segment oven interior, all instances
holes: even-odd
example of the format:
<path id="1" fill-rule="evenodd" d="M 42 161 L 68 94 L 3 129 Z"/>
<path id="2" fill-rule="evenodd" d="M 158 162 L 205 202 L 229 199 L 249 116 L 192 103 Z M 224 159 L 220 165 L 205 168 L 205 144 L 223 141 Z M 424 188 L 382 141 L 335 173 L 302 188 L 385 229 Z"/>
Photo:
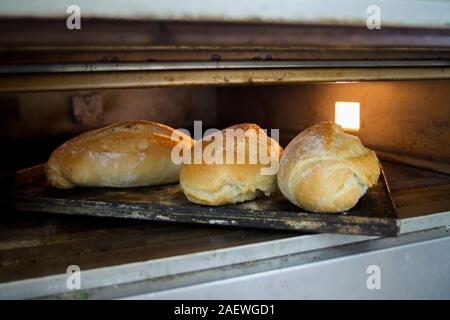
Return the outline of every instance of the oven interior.
<path id="1" fill-rule="evenodd" d="M 14 93 L 0 93 L 0 132 L 4 147 L 11 151 L 4 161 L 3 171 L 23 168 L 45 162 L 52 150 L 65 140 L 77 134 L 119 121 L 143 119 L 164 123 L 175 128 L 184 128 L 192 131 L 194 121 L 200 121 L 204 131 L 210 128 L 222 129 L 237 123 L 255 123 L 266 129 L 279 129 L 280 143 L 283 147 L 301 131 L 321 121 L 336 121 L 336 102 L 359 102 L 359 129 L 349 132 L 358 136 L 364 144 L 380 153 L 382 157 L 429 167 L 445 173 L 450 159 L 450 149 L 446 147 L 450 138 L 449 80 L 415 80 L 410 81 L 386 81 L 268 85 L 126 89 Z"/>
<path id="2" fill-rule="evenodd" d="M 450 137 L 450 80 L 416 80 L 412 81 L 389 81 L 268 85 L 220 86 L 38 92 L 0 94 L 2 150 L 9 150 L 3 158 L 2 174 L 44 163 L 53 149 L 69 138 L 82 132 L 122 120 L 145 119 L 163 123 L 174 127 L 192 130 L 194 122 L 201 120 L 203 130 L 210 128 L 221 129 L 233 124 L 251 122 L 267 129 L 279 129 L 280 143 L 283 147 L 303 129 L 323 120 L 335 120 L 336 102 L 360 102 L 360 130 L 350 132 L 359 136 L 363 143 L 376 151 L 382 163 L 399 217 L 406 218 L 448 211 L 450 207 L 449 145 Z M 5 281 L 48 275 L 57 272 L 73 259 L 85 269 L 158 258 L 297 236 L 298 233 L 170 223 L 45 214 L 9 212 L 3 216 L 0 235 L 6 264 L 1 266 L 0 280 Z"/>

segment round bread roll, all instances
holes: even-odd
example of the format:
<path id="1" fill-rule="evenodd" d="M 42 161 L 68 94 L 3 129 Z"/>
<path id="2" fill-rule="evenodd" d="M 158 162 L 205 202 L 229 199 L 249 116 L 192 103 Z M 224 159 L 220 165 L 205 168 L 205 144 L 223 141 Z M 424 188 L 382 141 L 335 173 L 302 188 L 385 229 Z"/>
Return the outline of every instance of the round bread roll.
<path id="1" fill-rule="evenodd" d="M 331 122 L 322 122 L 305 130 L 298 135 L 288 144 L 280 162 L 280 169 L 278 173 L 278 183 L 281 191 L 288 200 L 297 206 L 312 212 L 322 212 L 333 213 L 345 211 L 355 206 L 361 196 L 372 186 L 377 183 L 380 173 L 380 168 L 378 160 L 374 152 L 364 147 L 358 137 L 344 133 L 341 127 Z"/>
<path id="2" fill-rule="evenodd" d="M 87 187 L 135 187 L 170 183 L 179 181 L 179 175 L 180 165 L 173 162 L 171 158 L 171 152 L 173 147 L 180 143 L 185 144 L 187 150 L 193 145 L 194 140 L 184 134 L 165 125 L 147 121 L 129 121 L 111 125 L 97 130 L 87 132 L 71 139 L 56 149 L 51 155 L 46 166 L 46 175 L 49 182 L 53 187 L 65 189 L 78 186 Z"/>
<path id="3" fill-rule="evenodd" d="M 199 204 L 215 206 L 242 202 L 254 199 L 264 194 L 268 196 L 278 190 L 276 179 L 276 174 L 282 149 L 276 141 L 267 136 L 265 132 L 258 126 L 254 124 L 240 124 L 224 129 L 197 141 L 191 149 L 191 163 L 182 163 L 180 175 L 180 184 L 184 193 L 190 201 Z M 237 136 L 227 139 L 227 134 L 234 132 Z M 202 163 L 195 162 L 195 152 Z M 229 143 L 234 141 L 234 146 Z M 226 157 L 229 152 L 229 158 Z M 234 161 L 226 161 L 232 159 Z"/>

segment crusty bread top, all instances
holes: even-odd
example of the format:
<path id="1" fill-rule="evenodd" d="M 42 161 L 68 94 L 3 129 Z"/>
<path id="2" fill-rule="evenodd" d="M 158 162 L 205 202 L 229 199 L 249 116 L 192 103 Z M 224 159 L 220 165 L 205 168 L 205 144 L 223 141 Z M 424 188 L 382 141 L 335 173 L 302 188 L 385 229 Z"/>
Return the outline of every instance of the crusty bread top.
<path id="1" fill-rule="evenodd" d="M 351 135 L 344 132 L 340 126 L 330 121 L 326 121 L 317 124 L 303 131 L 288 144 L 295 145 L 296 160 L 314 157 L 318 157 L 331 156 L 343 159 L 361 155 L 367 152 L 367 148 L 364 147 L 357 136 Z"/>
<path id="2" fill-rule="evenodd" d="M 209 157 L 202 152 L 214 141 L 210 136 L 196 142 L 197 147 L 201 141 L 202 163 L 198 164 L 194 163 L 193 154 L 191 154 L 191 164 L 183 164 L 180 173 L 180 183 L 183 190 L 189 199 L 197 203 L 212 205 L 221 205 L 229 203 L 235 203 L 251 199 L 262 193 L 269 195 L 277 190 L 276 178 L 276 174 L 268 175 L 261 175 L 261 168 L 270 166 L 270 164 L 262 164 L 259 160 L 259 151 L 260 153 L 259 144 L 263 143 L 269 159 L 272 151 L 272 156 L 278 162 L 283 150 L 276 141 L 267 136 L 265 132 L 255 124 L 246 123 L 242 124 L 234 125 L 215 133 L 223 138 L 222 145 L 216 144 L 217 149 L 214 152 L 222 152 L 225 163 L 227 149 L 225 140 L 226 130 L 230 129 L 234 130 L 241 129 L 245 132 L 250 129 L 254 130 L 257 136 L 262 138 L 258 141 L 258 146 L 257 150 L 250 150 L 249 143 L 250 137 L 244 136 L 235 137 L 234 156 L 235 164 L 230 164 L 224 163 L 220 164 L 214 163 L 205 163 L 204 159 Z M 239 149 L 238 145 L 244 144 L 245 152 L 245 159 L 244 163 L 237 163 L 237 154 Z M 250 157 L 257 160 L 254 164 L 250 161 Z"/>
<path id="3" fill-rule="evenodd" d="M 245 135 L 234 136 L 234 145 L 235 163 L 231 164 L 220 164 L 223 165 L 244 165 L 261 166 L 260 159 L 260 152 L 265 151 L 267 157 L 273 156 L 272 157 L 278 160 L 281 155 L 283 150 L 279 144 L 265 133 L 265 131 L 255 124 L 251 123 L 244 123 L 231 126 L 215 133 L 211 134 L 196 142 L 197 145 L 201 143 L 202 151 L 212 144 L 215 143 L 214 147 L 216 147 L 215 152 L 223 152 L 223 159 L 226 160 L 227 144 L 228 142 L 226 136 L 227 130 L 233 130 L 237 133 L 239 129 Z M 251 138 L 246 134 L 249 130 L 253 130 L 256 134 L 257 142 L 258 144 L 257 148 L 250 148 L 249 143 Z M 245 150 L 245 163 L 237 163 L 238 156 L 237 155 L 241 150 Z M 210 156 L 214 157 L 215 153 L 211 154 L 202 152 L 202 163 L 206 159 L 211 159 Z M 221 135 L 222 141 L 222 145 L 217 144 L 215 139 L 211 137 L 215 134 Z M 191 163 L 194 163 L 194 154 L 192 151 L 191 156 Z M 255 164 L 250 161 L 250 157 L 257 160 Z M 240 149 L 239 146 L 244 146 L 244 148 Z"/>
<path id="4" fill-rule="evenodd" d="M 150 142 L 162 147 L 171 147 L 180 141 L 172 137 L 182 137 L 187 141 L 192 140 L 191 138 L 179 131 L 167 126 L 154 122 L 142 120 L 135 120 L 133 121 L 126 121 L 113 124 L 103 128 L 86 132 L 79 135 L 65 142 L 61 147 L 72 145 L 82 145 L 92 151 L 97 151 L 106 152 L 110 151 L 119 152 L 133 152 L 140 151 L 147 148 L 148 146 L 138 144 L 129 144 L 129 139 L 137 140 L 141 137 L 147 137 L 150 135 L 156 138 Z M 108 144 L 99 144 L 98 141 L 105 137 L 109 138 L 114 135 L 114 139 L 108 139 Z"/>
<path id="5" fill-rule="evenodd" d="M 194 143 L 193 139 L 179 131 L 158 123 L 140 120 L 116 123 L 106 127 L 81 134 L 69 140 L 56 149 L 51 155 L 46 167 L 47 178 L 53 186 L 60 188 L 69 188 L 77 186 L 114 186 L 121 187 L 147 185 L 178 181 L 179 166 L 172 164 L 171 157 L 172 148 L 181 142 L 188 148 Z"/>

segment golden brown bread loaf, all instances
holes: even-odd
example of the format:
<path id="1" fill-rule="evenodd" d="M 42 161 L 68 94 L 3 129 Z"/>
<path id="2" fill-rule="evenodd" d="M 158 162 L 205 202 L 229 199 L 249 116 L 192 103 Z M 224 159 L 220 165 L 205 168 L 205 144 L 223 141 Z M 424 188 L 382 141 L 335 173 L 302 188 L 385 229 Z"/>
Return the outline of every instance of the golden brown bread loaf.
<path id="1" fill-rule="evenodd" d="M 341 127 L 331 122 L 322 122 L 305 130 L 295 137 L 288 145 L 281 159 L 278 175 L 278 183 L 281 191 L 286 198 L 294 204 L 309 211 L 334 213 L 348 210 L 354 206 L 362 195 L 372 186 L 377 183 L 380 173 L 379 162 L 374 152 L 364 147 L 358 137 L 344 133 Z"/>
<path id="2" fill-rule="evenodd" d="M 217 132 L 217 136 L 224 143 L 216 144 L 218 148 L 209 156 L 208 149 L 212 147 L 213 140 L 218 142 L 210 136 L 196 142 L 191 151 L 194 151 L 198 147 L 203 156 L 202 163 L 194 163 L 194 153 L 192 153 L 192 164 L 182 163 L 180 175 L 180 184 L 183 191 L 189 200 L 196 203 L 215 206 L 242 202 L 250 200 L 264 194 L 268 196 L 278 190 L 276 179 L 278 164 L 282 149 L 275 140 L 271 139 L 260 127 L 254 124 L 239 124 Z M 236 130 L 247 133 L 253 131 L 258 138 L 256 148 L 251 147 L 252 140 L 244 135 L 237 135 L 235 140 L 235 148 L 230 149 L 226 142 L 226 130 Z M 234 164 L 226 161 L 227 147 L 234 160 Z M 273 162 L 261 161 L 261 154 L 266 155 L 268 160 L 270 155 Z M 222 154 L 223 162 L 213 161 L 213 157 Z M 239 150 L 245 150 L 244 156 L 238 164 Z M 277 168 L 271 173 L 274 164 Z M 261 168 L 270 169 L 265 171 Z"/>
<path id="3" fill-rule="evenodd" d="M 178 182 L 180 165 L 176 165 L 171 159 L 172 148 L 179 143 L 187 144 L 187 150 L 195 141 L 180 132 L 162 124 L 146 121 L 129 121 L 111 125 L 100 129 L 87 132 L 71 139 L 56 149 L 52 154 L 46 166 L 46 176 L 52 186 L 65 189 L 78 186 L 89 187 L 133 187 Z"/>

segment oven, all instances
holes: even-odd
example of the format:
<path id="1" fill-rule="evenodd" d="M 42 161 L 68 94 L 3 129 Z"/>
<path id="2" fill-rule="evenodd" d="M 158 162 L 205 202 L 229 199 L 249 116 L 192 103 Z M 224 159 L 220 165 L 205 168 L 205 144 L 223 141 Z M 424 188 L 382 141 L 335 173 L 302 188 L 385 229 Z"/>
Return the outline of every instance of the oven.
<path id="1" fill-rule="evenodd" d="M 276 7 L 253 4 L 246 8 L 219 1 L 217 7 L 201 10 L 191 1 L 173 1 L 171 8 L 159 0 L 151 9 L 141 0 L 124 9 L 115 2 L 108 10 L 81 0 L 78 9 L 48 1 L 40 7 L 21 8 L 8 1 L 0 5 L 0 111 L 2 214 L 0 221 L 0 298 L 5 299 L 61 298 L 72 299 L 101 299 L 122 298 L 155 299 L 191 299 L 450 298 L 450 234 L 450 54 L 449 5 L 445 3 L 413 1 L 407 14 L 390 1 L 385 1 L 387 15 L 380 28 L 366 26 L 367 11 L 349 6 L 342 14 L 333 0 L 321 16 L 309 0 L 305 10 L 289 9 L 289 1 L 283 1 Z M 354 229 L 340 226 L 332 218 L 324 228 L 296 223 L 289 228 L 242 216 L 238 226 L 225 219 L 208 217 L 196 224 L 193 218 L 166 218 L 164 209 L 150 219 L 114 217 L 112 206 L 81 206 L 71 194 L 44 201 L 31 197 L 36 177 L 42 177 L 42 166 L 56 147 L 80 133 L 118 122 L 137 119 L 154 121 L 193 132 L 195 127 L 222 129 L 238 123 L 257 123 L 261 128 L 278 130 L 280 146 L 284 147 L 301 131 L 321 121 L 334 121 L 377 153 L 383 169 L 383 196 L 390 206 L 381 207 L 382 214 Z M 360 209 L 370 218 L 376 210 L 369 206 Z M 81 25 L 77 26 L 76 11 L 81 8 Z M 383 222 L 388 209 L 395 219 Z M 71 280 L 77 274 L 81 282 Z"/>

